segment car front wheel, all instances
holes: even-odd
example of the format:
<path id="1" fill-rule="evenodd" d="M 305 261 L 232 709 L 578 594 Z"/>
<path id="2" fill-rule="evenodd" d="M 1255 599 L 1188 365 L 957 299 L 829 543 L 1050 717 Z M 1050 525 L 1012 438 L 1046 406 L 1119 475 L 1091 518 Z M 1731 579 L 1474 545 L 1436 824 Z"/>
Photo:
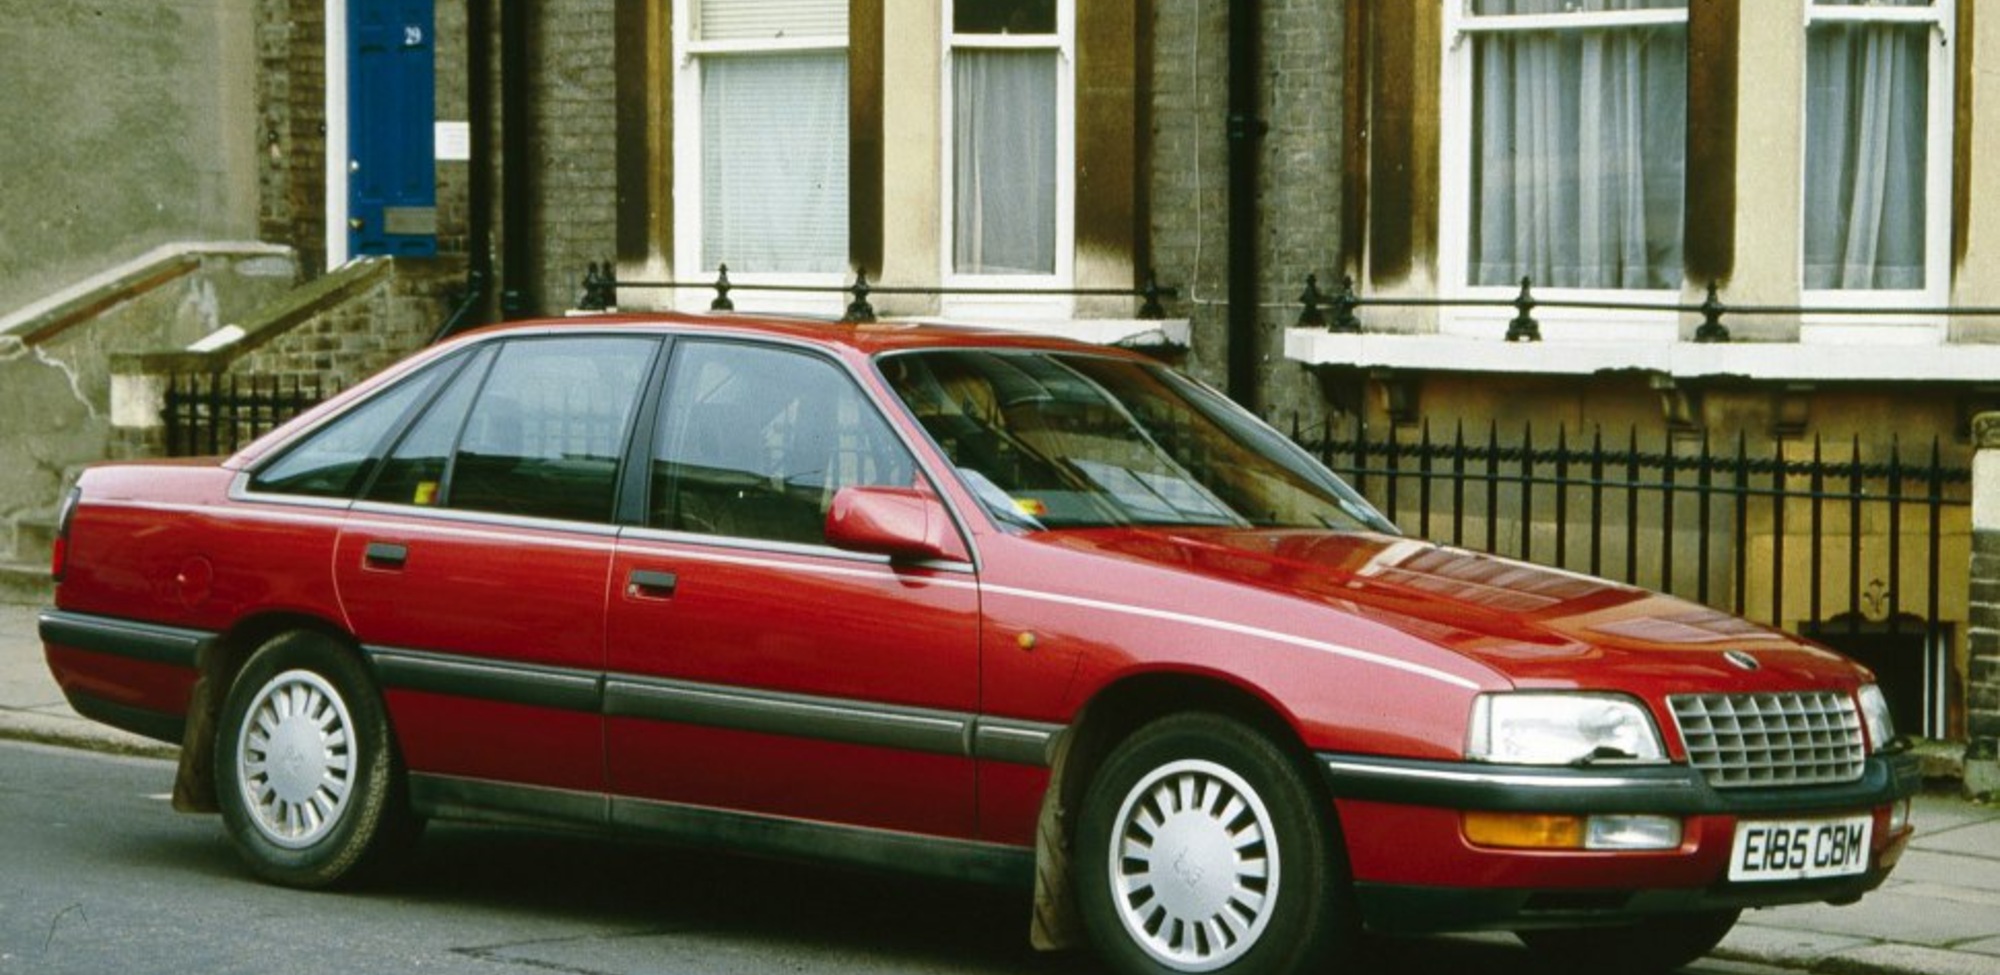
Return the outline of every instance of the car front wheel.
<path id="1" fill-rule="evenodd" d="M 385 710 L 361 661 L 331 638 L 307 631 L 279 635 L 255 651 L 234 683 L 225 702 L 217 738 L 218 796 L 225 825 L 237 849 L 259 877 L 288 886 L 316 888 L 334 885 L 376 860 L 381 851 L 414 832 L 396 785 L 395 757 Z"/>
<path id="2" fill-rule="evenodd" d="M 1155 720 L 1112 751 L 1087 792 L 1078 829 L 1078 898 L 1093 941 L 1109 961 L 1127 973 L 1282 972 L 1317 971 L 1350 949 L 1355 931 L 1344 855 L 1330 806 L 1292 758 L 1263 735 L 1235 721 L 1209 713 L 1186 713 Z"/>

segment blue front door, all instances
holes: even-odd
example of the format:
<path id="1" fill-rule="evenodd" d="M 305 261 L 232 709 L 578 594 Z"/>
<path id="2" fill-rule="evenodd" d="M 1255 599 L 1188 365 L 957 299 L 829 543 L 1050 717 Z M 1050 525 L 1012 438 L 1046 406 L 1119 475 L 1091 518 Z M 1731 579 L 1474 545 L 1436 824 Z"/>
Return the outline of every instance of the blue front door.
<path id="1" fill-rule="evenodd" d="M 436 186 L 434 157 L 435 47 L 433 36 L 433 0 L 348 0 L 349 108 L 349 241 L 351 254 L 431 255 L 436 253 Z"/>

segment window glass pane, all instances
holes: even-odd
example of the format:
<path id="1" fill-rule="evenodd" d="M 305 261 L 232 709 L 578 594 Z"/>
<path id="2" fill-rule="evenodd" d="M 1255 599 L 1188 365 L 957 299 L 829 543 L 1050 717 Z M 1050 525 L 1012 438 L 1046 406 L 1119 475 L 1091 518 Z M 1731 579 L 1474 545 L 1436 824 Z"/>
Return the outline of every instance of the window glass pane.
<path id="1" fill-rule="evenodd" d="M 365 402 L 310 436 L 255 473 L 250 480 L 252 491 L 327 497 L 349 497 L 363 485 L 387 439 L 439 381 L 456 370 L 462 359 L 456 359 L 432 366 Z"/>
<path id="2" fill-rule="evenodd" d="M 1055 0 L 955 0 L 953 7 L 953 30 L 958 33 L 1013 34 L 1053 34 L 1056 30 Z"/>
<path id="3" fill-rule="evenodd" d="M 704 41 L 767 40 L 781 38 L 845 38 L 848 26 L 848 0 L 700 0 L 695 9 L 697 35 Z"/>
<path id="4" fill-rule="evenodd" d="M 446 504 L 455 508 L 584 521 L 610 519 L 616 472 L 626 444 L 629 421 L 657 343 L 643 337 L 518 340 L 502 350 L 471 412 L 446 481 Z"/>
<path id="5" fill-rule="evenodd" d="M 1805 177 L 1805 287 L 1813 289 L 1919 289 L 1925 287 L 1929 92 L 1929 24 L 1827 23 L 1814 25 L 1808 33 Z"/>
<path id="6" fill-rule="evenodd" d="M 738 272 L 840 273 L 846 269 L 848 210 L 848 87 L 845 51 L 713 56 L 702 57 L 702 264 L 709 269 L 724 263 Z"/>
<path id="7" fill-rule="evenodd" d="M 434 400 L 391 453 L 367 491 L 367 500 L 424 506 L 437 505 L 448 459 L 465 424 L 467 411 L 485 376 L 493 355 L 491 348 L 481 350 L 474 363 L 463 370 L 446 390 Z"/>
<path id="8" fill-rule="evenodd" d="M 1125 360 L 1034 352 L 942 351 L 889 356 L 881 366 L 892 388 L 953 464 L 968 488 L 997 520 L 1023 529 L 1108 527 L 1134 524 L 1395 530 L 1354 493 L 1297 447 L 1214 393 L 1166 370 Z"/>
<path id="9" fill-rule="evenodd" d="M 953 51 L 954 199 L 954 267 L 961 274 L 1053 274 L 1055 270 L 1058 54 L 1053 51 L 978 50 L 960 49 Z"/>
<path id="10" fill-rule="evenodd" d="M 1681 283 L 1686 118 L 1686 26 L 1483 33 L 1474 35 L 1474 99 L 1469 282 L 1478 285 L 1514 286 L 1525 276 L 1541 287 L 1672 289 Z"/>
<path id="11" fill-rule="evenodd" d="M 847 375 L 825 360 L 791 351 L 721 343 L 690 343 L 677 350 L 657 433 L 649 523 L 656 527 L 699 533 L 809 544 L 823 544 L 825 515 L 836 490 L 851 485 L 908 485 L 914 482 L 914 465 L 888 426 Z"/>

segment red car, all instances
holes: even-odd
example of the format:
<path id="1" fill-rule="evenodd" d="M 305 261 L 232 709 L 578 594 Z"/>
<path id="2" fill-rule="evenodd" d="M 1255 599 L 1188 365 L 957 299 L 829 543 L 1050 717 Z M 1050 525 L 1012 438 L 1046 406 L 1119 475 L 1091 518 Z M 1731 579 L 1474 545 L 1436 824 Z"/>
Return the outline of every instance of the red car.
<path id="1" fill-rule="evenodd" d="M 429 817 L 535 821 L 1038 887 L 1036 943 L 1090 941 L 1123 972 L 1305 971 L 1351 948 L 1359 933 L 1503 929 L 1567 961 L 1670 969 L 1711 949 L 1746 907 L 1856 899 L 1882 882 L 1907 844 L 1917 775 L 1868 671 L 1820 647 L 1699 606 L 1622 585 L 1409 539 L 1295 446 L 1210 390 L 1136 354 L 1014 334 L 918 326 L 660 317 L 537 323 L 489 330 L 423 352 L 222 461 L 126 463 L 90 469 L 67 499 L 55 560 L 56 606 L 40 618 L 49 664 L 78 712 L 182 746 L 177 805 L 216 811 L 254 873 L 288 886 L 328 886 L 391 859 Z"/>

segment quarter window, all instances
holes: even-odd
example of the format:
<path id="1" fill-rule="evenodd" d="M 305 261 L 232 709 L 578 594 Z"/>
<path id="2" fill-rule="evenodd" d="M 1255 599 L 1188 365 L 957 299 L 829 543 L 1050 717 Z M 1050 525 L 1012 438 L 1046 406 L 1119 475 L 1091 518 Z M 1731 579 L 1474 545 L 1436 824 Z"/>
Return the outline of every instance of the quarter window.
<path id="1" fill-rule="evenodd" d="M 463 359 L 456 358 L 427 368 L 351 410 L 285 451 L 281 456 L 252 475 L 250 486 L 252 491 L 317 497 L 350 498 L 368 478 L 388 439 L 440 381 L 458 368 Z"/>
<path id="2" fill-rule="evenodd" d="M 955 275 L 1060 277 L 1067 274 L 1067 196 L 1073 148 L 1068 132 L 1074 83 L 1070 0 L 954 0 L 948 32 L 948 155 L 950 160 L 949 261 Z"/>
<path id="3" fill-rule="evenodd" d="M 1453 0 L 1448 26 L 1455 44 L 1446 61 L 1457 73 L 1463 127 L 1465 284 L 1515 287 L 1525 277 L 1538 286 L 1589 289 L 1677 289 L 1681 284 L 1686 119 L 1687 13 L 1685 0 Z"/>
<path id="4" fill-rule="evenodd" d="M 910 485 L 915 478 L 913 462 L 889 427 L 849 377 L 825 360 L 794 351 L 724 343 L 686 343 L 676 352 L 656 434 L 649 525 L 672 530 L 806 544 L 824 544 L 824 521 L 835 491 L 853 485 Z"/>
<path id="5" fill-rule="evenodd" d="M 1809 290 L 1923 290 L 1932 284 L 1936 235 L 1943 232 L 1944 157 L 1934 136 L 1945 125 L 1942 54 L 1949 47 L 1933 43 L 1933 36 L 1948 37 L 1951 0 L 1811 0 L 1808 4 L 1804 173 L 1804 286 Z"/>
<path id="6" fill-rule="evenodd" d="M 682 211 L 677 253 L 697 259 L 687 274 L 712 274 L 725 263 L 733 274 L 839 274 L 846 269 L 849 183 L 847 0 L 682 0 L 675 33 L 678 51 L 677 171 L 683 174 L 678 197 L 698 202 Z"/>

